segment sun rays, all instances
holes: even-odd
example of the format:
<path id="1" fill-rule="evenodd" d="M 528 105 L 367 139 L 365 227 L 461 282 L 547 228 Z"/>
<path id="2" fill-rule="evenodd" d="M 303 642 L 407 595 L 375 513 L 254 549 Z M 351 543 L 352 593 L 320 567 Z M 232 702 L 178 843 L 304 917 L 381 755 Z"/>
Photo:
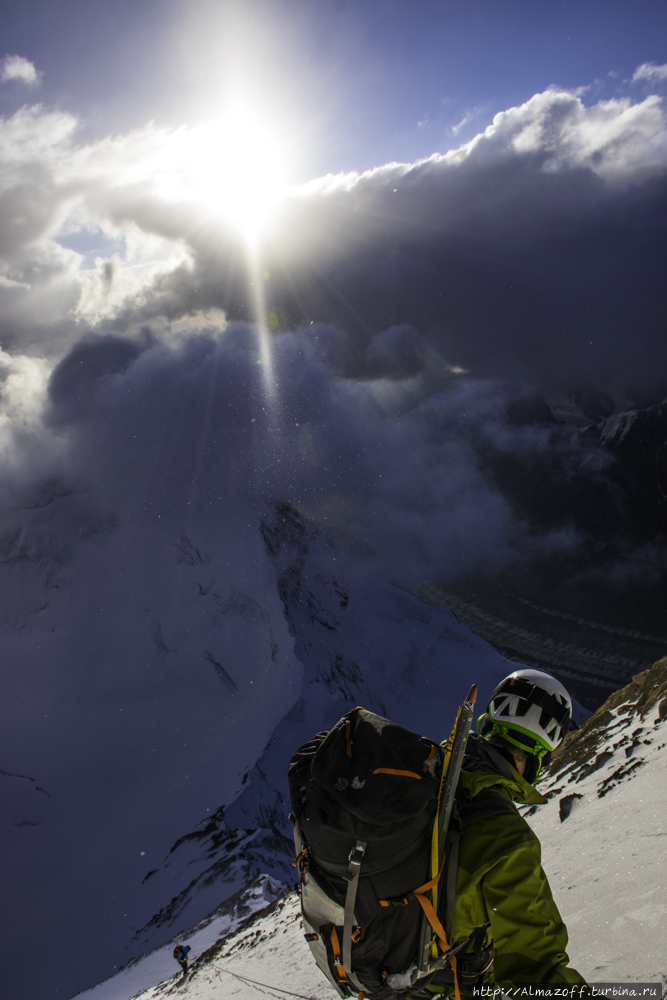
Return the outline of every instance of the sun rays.
<path id="1" fill-rule="evenodd" d="M 268 410 L 276 417 L 276 388 L 263 276 L 262 241 L 289 192 L 290 155 L 278 122 L 269 122 L 248 102 L 237 99 L 217 118 L 188 132 L 184 139 L 183 181 L 190 195 L 223 223 L 236 231 L 244 244 L 253 317 L 257 327 L 258 349 L 257 365 L 260 365 Z"/>
<path id="2" fill-rule="evenodd" d="M 256 243 L 273 219 L 278 208 L 288 192 L 289 157 L 285 142 L 276 123 L 268 123 L 251 105 L 237 100 L 220 116 L 195 128 L 180 133 L 178 139 L 183 190 L 222 221 L 230 225 L 249 243 Z"/>

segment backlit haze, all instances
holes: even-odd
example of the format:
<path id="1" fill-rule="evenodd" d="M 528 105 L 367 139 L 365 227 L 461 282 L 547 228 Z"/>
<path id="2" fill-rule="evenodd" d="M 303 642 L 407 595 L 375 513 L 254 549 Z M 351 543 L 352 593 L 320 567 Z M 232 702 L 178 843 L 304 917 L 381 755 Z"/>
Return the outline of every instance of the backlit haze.
<path id="1" fill-rule="evenodd" d="M 267 540 L 277 509 L 337 565 L 407 589 L 523 577 L 536 566 L 592 595 L 663 586 L 667 562 L 663 531 L 667 452 L 659 441 L 649 463 L 657 500 L 649 515 L 613 477 L 615 460 L 598 444 L 601 420 L 659 404 L 667 394 L 667 122 L 667 5 L 652 0 L 537 3 L 532 0 L 220 0 L 210 3 L 8 0 L 3 5 L 0 63 L 0 604 L 0 777 L 32 782 L 50 796 L 52 814 L 5 824 L 9 926 L 1 932 L 18 969 L 29 966 L 35 925 L 53 950 L 25 998 L 64 997 L 114 971 L 136 926 L 153 912 L 137 886 L 195 824 L 233 798 L 297 699 L 304 674 L 284 612 Z M 47 965 L 75 947 L 82 953 L 78 967 Z"/>

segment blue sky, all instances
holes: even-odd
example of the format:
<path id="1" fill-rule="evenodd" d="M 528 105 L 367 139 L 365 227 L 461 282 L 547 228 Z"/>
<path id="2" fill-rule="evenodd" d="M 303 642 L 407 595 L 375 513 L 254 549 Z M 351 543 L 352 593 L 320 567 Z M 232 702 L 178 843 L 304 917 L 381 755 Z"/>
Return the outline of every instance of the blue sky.
<path id="1" fill-rule="evenodd" d="M 486 126 L 497 112 L 521 103 L 551 85 L 569 89 L 587 87 L 585 103 L 630 92 L 641 98 L 642 86 L 627 84 L 638 64 L 667 61 L 667 6 L 657 0 L 598 0 L 555 2 L 524 0 L 270 0 L 174 3 L 166 0 L 62 3 L 34 0 L 29 5 L 12 0 L 3 4 L 3 43 L 8 54 L 18 54 L 32 61 L 43 76 L 28 96 L 75 113 L 82 120 L 82 134 L 94 138 L 155 122 L 173 127 L 197 123 L 217 113 L 231 92 L 243 92 L 278 122 L 296 148 L 295 179 L 301 180 L 331 171 L 369 168 L 392 160 L 409 161 L 457 146 Z M 8 113 L 26 100 L 25 86 L 5 84 L 0 91 L 0 109 Z"/>

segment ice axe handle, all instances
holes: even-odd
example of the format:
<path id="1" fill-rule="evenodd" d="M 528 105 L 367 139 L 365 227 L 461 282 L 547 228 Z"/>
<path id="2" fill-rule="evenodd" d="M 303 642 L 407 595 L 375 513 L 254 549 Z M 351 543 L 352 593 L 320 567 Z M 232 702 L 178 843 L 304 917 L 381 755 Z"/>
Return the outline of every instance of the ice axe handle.
<path id="1" fill-rule="evenodd" d="M 464 702 L 459 709 L 451 742 L 449 760 L 444 762 L 447 769 L 440 797 L 439 814 L 436 820 L 438 827 L 439 860 L 438 871 L 441 871 L 446 837 L 461 766 L 474 713 L 474 707 L 477 695 L 477 685 L 473 684 Z M 419 974 L 424 975 L 428 971 L 431 936 L 431 927 L 423 917 L 418 960 Z"/>

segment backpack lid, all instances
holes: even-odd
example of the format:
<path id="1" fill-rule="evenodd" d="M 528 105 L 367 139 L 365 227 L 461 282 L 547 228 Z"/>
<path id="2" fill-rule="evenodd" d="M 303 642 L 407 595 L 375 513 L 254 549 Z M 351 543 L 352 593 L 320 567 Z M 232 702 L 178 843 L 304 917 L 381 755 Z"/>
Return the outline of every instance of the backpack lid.
<path id="1" fill-rule="evenodd" d="M 346 873 L 351 849 L 358 839 L 367 843 L 363 869 L 368 873 L 396 864 L 414 850 L 422 836 L 430 835 L 436 807 L 443 753 L 438 744 L 360 707 L 343 717 L 325 737 L 302 748 L 292 760 L 288 777 L 294 814 L 300 819 L 301 829 L 319 864 L 333 872 Z"/>

